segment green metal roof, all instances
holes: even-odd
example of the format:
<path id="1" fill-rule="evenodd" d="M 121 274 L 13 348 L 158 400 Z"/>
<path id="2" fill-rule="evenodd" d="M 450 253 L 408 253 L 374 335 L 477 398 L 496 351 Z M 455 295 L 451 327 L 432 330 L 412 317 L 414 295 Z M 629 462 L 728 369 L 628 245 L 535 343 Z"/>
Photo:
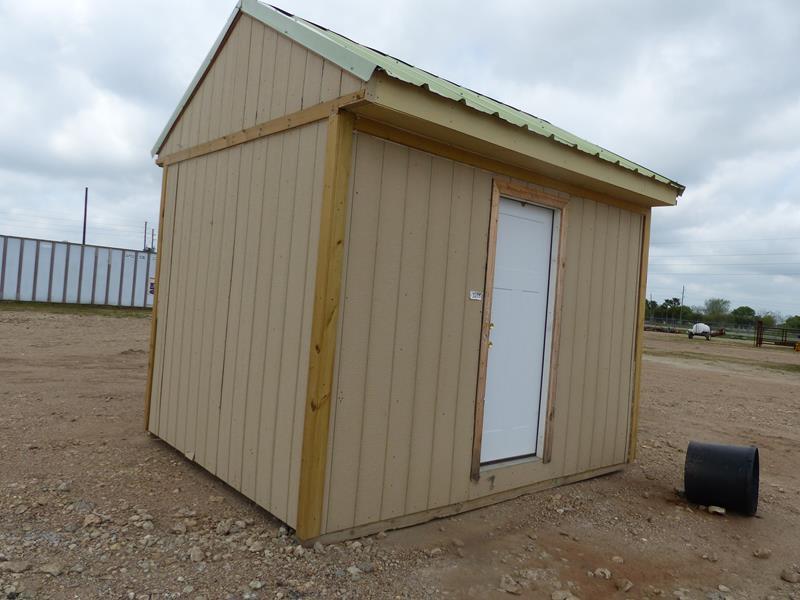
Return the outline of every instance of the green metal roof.
<path id="1" fill-rule="evenodd" d="M 365 81 L 370 79 L 375 69 L 379 69 L 396 79 L 428 90 L 440 96 L 460 102 L 473 109 L 499 118 L 507 122 L 639 174 L 676 188 L 679 195 L 685 190 L 683 185 L 570 133 L 546 121 L 464 87 L 455 84 L 386 54 L 355 42 L 334 32 L 257 0 L 241 0 L 238 9 L 269 26 Z M 204 63 L 181 104 L 154 148 L 155 154 L 209 63 Z M 229 25 L 230 21 L 206 61 L 210 62 Z"/>

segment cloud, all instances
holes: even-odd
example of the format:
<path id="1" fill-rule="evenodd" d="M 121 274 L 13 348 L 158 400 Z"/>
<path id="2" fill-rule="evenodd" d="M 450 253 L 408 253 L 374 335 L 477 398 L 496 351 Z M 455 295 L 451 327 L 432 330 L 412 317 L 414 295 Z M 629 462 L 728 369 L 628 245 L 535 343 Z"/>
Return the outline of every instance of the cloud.
<path id="1" fill-rule="evenodd" d="M 657 298 L 678 295 L 685 284 L 688 304 L 700 304 L 707 296 L 727 296 L 734 303 L 800 314 L 800 253 L 796 253 L 800 236 L 800 70 L 794 65 L 800 53 L 800 6 L 791 0 L 775 0 L 759 3 L 611 0 L 601 3 L 567 0 L 558 3 L 422 1 L 376 4 L 365 0 L 286 0 L 281 7 L 343 34 L 536 115 L 688 185 L 678 207 L 654 211 L 649 291 Z M 90 222 L 100 243 L 137 246 L 145 220 L 155 222 L 161 175 L 148 151 L 232 10 L 233 3 L 210 0 L 126 3 L 79 0 L 40 3 L 0 0 L 0 193 L 0 220 L 3 232 L 60 238 L 79 229 L 84 185 L 90 187 Z"/>
<path id="2" fill-rule="evenodd" d="M 55 159 L 70 167 L 91 165 L 93 169 L 102 169 L 118 165 L 135 165 L 141 154 L 141 148 L 147 144 L 149 140 L 146 135 L 149 123 L 154 115 L 133 101 L 101 89 L 93 89 L 91 93 L 86 95 L 84 105 L 72 114 L 67 115 L 46 141 L 46 150 L 50 152 Z"/>

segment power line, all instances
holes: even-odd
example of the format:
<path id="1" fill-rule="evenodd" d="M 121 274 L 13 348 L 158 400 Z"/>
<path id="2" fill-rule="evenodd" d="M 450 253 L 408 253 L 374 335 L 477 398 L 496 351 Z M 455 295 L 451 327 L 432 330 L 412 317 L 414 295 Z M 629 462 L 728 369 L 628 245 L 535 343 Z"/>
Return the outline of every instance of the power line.
<path id="1" fill-rule="evenodd" d="M 733 243 L 769 241 L 783 241 L 800 240 L 800 237 L 788 237 L 784 238 L 760 238 L 740 239 L 718 240 L 711 240 L 693 241 L 689 240 L 677 241 L 652 241 L 651 244 L 655 246 L 660 245 L 686 244 L 690 245 L 695 244 Z"/>
<path id="2" fill-rule="evenodd" d="M 800 262 L 768 262 L 756 263 L 752 262 L 746 263 L 722 263 L 718 262 L 714 263 L 699 263 L 695 262 L 683 263 L 662 263 L 648 263 L 652 266 L 753 266 L 758 267 L 763 266 L 786 265 L 798 265 Z"/>
<path id="3" fill-rule="evenodd" d="M 691 273 L 689 272 L 649 271 L 649 273 L 659 275 L 669 275 L 692 276 L 753 276 L 751 277 L 766 276 L 772 277 L 779 276 L 788 276 L 793 277 L 800 276 L 800 272 L 796 273 L 782 273 L 778 272 L 772 273 L 746 272 L 718 273 L 707 273 L 699 272 Z"/>
<path id="4" fill-rule="evenodd" d="M 702 254 L 675 254 L 652 256 L 650 258 L 674 258 L 697 257 L 712 257 L 753 256 L 777 256 L 796 255 L 800 255 L 800 252 L 779 252 L 775 253 L 720 253 L 710 254 L 706 253 Z"/>
<path id="5" fill-rule="evenodd" d="M 82 224 L 82 219 L 53 217 L 44 215 L 40 217 L 10 215 L 2 219 L 5 221 L 14 221 L 22 223 L 34 223 L 39 224 L 43 222 L 53 222 L 59 224 Z M 134 219 L 123 221 L 109 221 L 103 220 L 99 221 L 105 226 L 114 228 L 135 229 L 128 224 Z M 98 222 L 96 218 L 94 222 Z"/>

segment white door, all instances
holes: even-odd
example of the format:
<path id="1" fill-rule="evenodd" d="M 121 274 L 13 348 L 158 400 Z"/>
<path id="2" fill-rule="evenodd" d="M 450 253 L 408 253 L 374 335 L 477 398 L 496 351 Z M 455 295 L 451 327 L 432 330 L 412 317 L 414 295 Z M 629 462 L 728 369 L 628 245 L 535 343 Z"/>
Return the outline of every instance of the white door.
<path id="1" fill-rule="evenodd" d="M 540 411 L 542 407 L 544 366 L 549 346 L 547 338 L 554 222 L 554 210 L 510 199 L 500 198 L 496 240 L 496 252 L 492 296 L 481 452 L 481 464 L 536 454 L 539 438 Z"/>

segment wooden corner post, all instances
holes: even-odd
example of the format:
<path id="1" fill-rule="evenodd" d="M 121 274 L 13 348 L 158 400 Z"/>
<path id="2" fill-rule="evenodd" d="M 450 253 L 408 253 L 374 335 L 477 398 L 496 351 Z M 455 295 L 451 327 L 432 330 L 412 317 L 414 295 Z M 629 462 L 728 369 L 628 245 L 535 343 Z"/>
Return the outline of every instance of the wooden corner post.
<path id="1" fill-rule="evenodd" d="M 634 345 L 635 351 L 635 359 L 631 408 L 629 440 L 627 462 L 635 461 L 637 451 L 638 418 L 639 414 L 642 362 L 644 338 L 644 327 L 646 292 L 647 274 L 649 255 L 650 231 L 651 212 L 649 209 L 642 219 L 642 242 L 640 264 L 636 329 Z"/>
<path id="2" fill-rule="evenodd" d="M 307 394 L 304 421 L 298 500 L 297 537 L 303 541 L 320 535 L 326 471 L 330 413 L 341 287 L 347 202 L 352 156 L 354 116 L 346 112 L 335 112 L 328 119 L 323 195 L 321 214 L 310 350 Z"/>
<path id="3" fill-rule="evenodd" d="M 151 316 L 151 327 L 149 344 L 148 365 L 147 380 L 145 394 L 144 421 L 144 428 L 146 432 L 149 428 L 152 393 L 153 377 L 155 361 L 155 352 L 157 329 L 157 308 L 161 263 L 161 251 L 156 253 L 156 271 L 154 285 L 154 295 Z M 162 182 L 159 215 L 158 232 L 159 248 L 161 244 L 165 212 L 167 189 L 168 167 L 164 165 L 162 173 Z"/>

